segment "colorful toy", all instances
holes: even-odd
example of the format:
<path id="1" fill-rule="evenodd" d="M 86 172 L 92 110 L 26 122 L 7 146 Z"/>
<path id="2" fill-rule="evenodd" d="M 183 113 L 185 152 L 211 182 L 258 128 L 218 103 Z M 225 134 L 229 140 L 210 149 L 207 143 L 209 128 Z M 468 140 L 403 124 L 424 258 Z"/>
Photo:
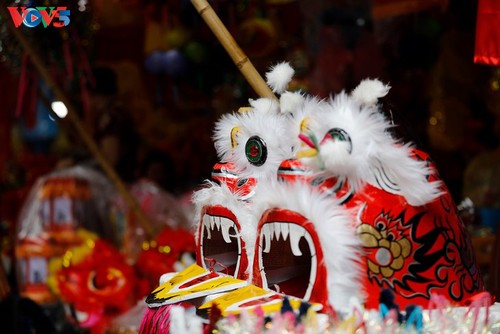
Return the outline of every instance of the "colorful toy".
<path id="1" fill-rule="evenodd" d="M 82 328 L 90 329 L 95 334 L 104 333 L 107 324 L 113 317 L 126 311 L 142 296 L 139 282 L 135 273 L 134 268 L 126 263 L 124 257 L 113 246 L 94 235 L 84 232 L 80 232 L 85 242 L 79 246 L 68 249 L 61 257 L 52 259 L 49 265 L 48 283 L 54 293 L 67 305 L 68 317 Z"/>
<path id="2" fill-rule="evenodd" d="M 182 283 L 178 277 L 186 277 L 187 271 L 166 278 L 146 300 L 151 311 L 145 318 L 168 323 L 173 304 L 180 303 L 212 312 L 217 307 L 223 318 L 262 310 L 267 301 L 260 300 L 260 288 L 282 301 L 290 297 L 308 305 L 320 305 L 316 310 L 336 326 L 353 315 L 355 321 L 341 325 L 357 329 L 361 326 L 363 310 L 378 310 L 381 303 L 379 297 L 387 288 L 394 297 L 391 307 L 412 310 L 428 306 L 431 296 L 439 293 L 453 305 L 465 305 L 469 299 L 485 289 L 474 258 L 470 241 L 446 187 L 440 179 L 428 155 L 394 138 L 389 132 L 391 125 L 376 103 L 390 88 L 377 80 L 365 80 L 350 94 L 343 92 L 327 101 L 286 91 L 294 71 L 286 62 L 275 66 L 267 75 L 268 84 L 279 96 L 279 101 L 266 98 L 250 101 L 251 109 L 242 113 L 226 115 L 216 124 L 214 137 L 216 149 L 222 161 L 214 167 L 211 181 L 193 195 L 197 216 L 197 266 L 189 269 L 198 273 Z M 225 281 L 223 292 L 218 285 L 203 285 L 207 278 Z M 421 325 L 418 312 L 404 319 Z M 388 310 L 384 316 L 398 320 L 398 313 Z M 281 321 L 275 309 L 270 318 Z M 174 286 L 183 287 L 182 291 L 171 292 Z"/>

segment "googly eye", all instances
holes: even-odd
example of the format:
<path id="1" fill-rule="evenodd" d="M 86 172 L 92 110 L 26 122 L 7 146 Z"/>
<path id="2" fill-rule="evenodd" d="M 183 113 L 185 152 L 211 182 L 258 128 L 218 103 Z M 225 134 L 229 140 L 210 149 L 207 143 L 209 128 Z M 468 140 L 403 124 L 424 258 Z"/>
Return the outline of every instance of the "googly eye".
<path id="1" fill-rule="evenodd" d="M 253 165 L 258 166 L 262 166 L 266 162 L 267 158 L 267 147 L 263 139 L 257 136 L 251 136 L 247 141 L 245 147 L 245 153 L 248 161 Z"/>

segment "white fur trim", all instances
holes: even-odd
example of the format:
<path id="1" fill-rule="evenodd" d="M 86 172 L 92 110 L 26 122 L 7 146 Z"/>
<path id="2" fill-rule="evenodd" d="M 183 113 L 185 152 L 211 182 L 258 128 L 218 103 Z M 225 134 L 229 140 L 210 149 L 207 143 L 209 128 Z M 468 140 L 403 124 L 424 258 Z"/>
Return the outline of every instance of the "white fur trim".
<path id="1" fill-rule="evenodd" d="M 288 91 L 283 93 L 280 97 L 280 111 L 283 113 L 292 113 L 303 105 L 305 99 L 303 95 L 299 92 L 288 92 Z"/>
<path id="2" fill-rule="evenodd" d="M 280 107 L 275 99 L 267 98 L 260 98 L 258 99 L 249 99 L 249 103 L 253 108 L 254 110 L 258 112 L 273 113 L 278 113 Z"/>
<path id="3" fill-rule="evenodd" d="M 289 128 L 287 132 L 289 136 L 291 145 L 293 149 L 294 154 L 299 150 L 305 145 L 299 138 L 299 133 L 301 133 L 301 128 L 306 124 L 304 131 L 308 132 L 311 128 L 315 128 L 314 123 L 320 118 L 315 115 L 323 108 L 320 106 L 326 102 L 313 96 L 305 96 L 303 101 L 289 116 Z"/>
<path id="4" fill-rule="evenodd" d="M 319 154 L 320 160 L 314 161 L 313 168 L 321 167 L 319 163 L 321 160 L 326 171 L 334 175 L 346 177 L 352 189 L 359 190 L 366 182 L 385 190 L 405 197 L 410 205 L 422 205 L 430 202 L 440 195 L 441 182 L 428 182 L 427 177 L 432 172 L 425 163 L 413 159 L 410 154 L 411 146 L 402 144 L 391 136 L 388 131 L 392 125 L 380 111 L 376 104 L 368 105 L 360 103 L 357 99 L 342 92 L 326 104 L 322 105 L 322 110 L 316 114 L 317 120 L 312 124 L 314 132 L 320 141 L 330 129 L 337 128 L 344 130 L 349 136 L 352 144 L 350 154 L 348 150 L 349 146 L 345 142 L 337 141 L 326 141 L 321 145 Z"/>
<path id="5" fill-rule="evenodd" d="M 266 179 L 275 179 L 279 164 L 284 160 L 292 157 L 292 150 L 290 137 L 287 132 L 289 119 L 286 115 L 272 112 L 261 112 L 259 109 L 255 108 L 247 112 L 235 114 L 223 115 L 220 120 L 216 123 L 214 134 L 214 141 L 215 147 L 220 159 L 225 162 L 232 162 L 242 178 L 249 177 L 253 177 L 259 180 Z M 248 140 L 254 136 L 260 137 L 265 144 L 267 151 L 267 158 L 263 164 L 259 166 L 254 165 L 250 163 L 246 155 L 245 146 Z M 237 125 L 239 128 L 237 139 L 237 146 L 233 148 L 231 144 L 231 129 Z"/>
<path id="6" fill-rule="evenodd" d="M 214 146 L 216 150 L 218 156 L 220 160 L 224 162 L 228 162 L 233 151 L 232 144 L 231 132 L 233 128 L 241 125 L 241 120 L 239 114 L 233 113 L 231 114 L 224 114 L 215 124 L 213 135 Z M 239 143 L 239 139 L 237 142 Z"/>

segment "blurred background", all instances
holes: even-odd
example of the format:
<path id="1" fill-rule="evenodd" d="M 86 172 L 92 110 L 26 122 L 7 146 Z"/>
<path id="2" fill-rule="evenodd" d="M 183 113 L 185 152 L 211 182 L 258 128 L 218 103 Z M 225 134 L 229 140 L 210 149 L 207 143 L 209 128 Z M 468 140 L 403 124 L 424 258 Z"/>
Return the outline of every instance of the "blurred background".
<path id="1" fill-rule="evenodd" d="M 394 121 L 398 135 L 430 153 L 474 237 L 477 254 L 486 276 L 491 276 L 492 266 L 498 266 L 493 249 L 500 208 L 500 152 L 497 147 L 500 131 L 500 67 L 474 62 L 478 8 L 477 0 L 214 0 L 210 4 L 262 76 L 276 62 L 289 61 L 295 70 L 294 88 L 325 98 L 342 90 L 351 90 L 364 78 L 379 78 L 393 87 L 383 101 L 383 108 Z M 62 28 L 21 26 L 17 29 L 31 46 L 53 79 L 71 101 L 86 132 L 151 219 L 173 228 L 191 228 L 190 195 L 209 175 L 217 159 L 211 137 L 214 122 L 223 114 L 248 105 L 248 98 L 258 98 L 189 0 L 38 0 L 3 1 L 2 6 L 63 6 L 70 10 L 70 24 Z M 43 201 L 33 195 L 33 189 L 43 188 L 54 174 L 59 178 L 50 187 L 57 188 L 61 178 L 82 178 L 88 180 L 90 189 L 98 177 L 91 174 L 98 171 L 110 187 L 109 191 L 98 190 L 98 202 L 111 201 L 102 215 L 115 221 L 115 231 L 94 231 L 106 236 L 121 249 L 127 249 L 128 263 L 135 262 L 147 239 L 139 224 L 127 232 L 133 219 L 122 199 L 116 199 L 113 179 L 109 180 L 69 118 L 55 114 L 51 107 L 54 93 L 39 73 L 4 16 L 0 26 L 0 220 L 2 228 L 2 243 L 10 284 L 17 290 L 14 242 L 23 231 L 22 225 L 31 225 L 30 206 Z M 80 183 L 71 183 L 77 198 L 85 198 Z M 168 204 L 153 209 L 148 201 L 151 197 Z M 65 174 L 63 170 L 79 166 L 89 168 L 82 173 L 74 170 Z"/>
<path id="2" fill-rule="evenodd" d="M 363 78 L 379 78 L 393 87 L 385 102 L 401 134 L 431 154 L 457 201 L 462 200 L 464 187 L 463 177 L 467 164 L 481 152 L 496 147 L 500 130 L 499 113 L 499 68 L 473 63 L 477 7 L 477 0 L 446 0 L 398 1 L 394 0 L 296 1 L 236 1 L 218 0 L 211 5 L 262 76 L 275 63 L 285 60 L 291 62 L 296 71 L 296 86 L 308 93 L 326 97 L 343 89 L 350 90 Z M 148 152 L 154 149 L 163 152 L 175 161 L 169 186 L 176 193 L 182 193 L 208 176 L 215 157 L 210 137 L 213 123 L 221 114 L 234 110 L 256 96 L 218 41 L 189 1 L 80 0 L 71 2 L 48 0 L 25 2 L 40 5 L 66 5 L 71 11 L 71 23 L 65 28 L 19 27 L 55 79 L 71 99 L 89 134 L 98 142 L 109 133 L 115 133 L 124 147 L 115 166 L 123 181 L 128 182 L 137 177 Z M 51 93 L 6 25 L 2 23 L 0 34 L 0 97 L 2 104 L 1 132 L 3 147 L 1 151 L 3 189 L 12 185 L 8 182 L 22 182 L 13 170 L 24 175 L 26 181 L 69 155 L 74 159 L 85 159 L 86 149 L 67 121 L 53 121 L 45 102 L 51 99 Z M 36 165 L 26 171 L 26 159 L 40 159 Z M 24 2 L 20 0 L 6 5 L 19 5 Z"/>

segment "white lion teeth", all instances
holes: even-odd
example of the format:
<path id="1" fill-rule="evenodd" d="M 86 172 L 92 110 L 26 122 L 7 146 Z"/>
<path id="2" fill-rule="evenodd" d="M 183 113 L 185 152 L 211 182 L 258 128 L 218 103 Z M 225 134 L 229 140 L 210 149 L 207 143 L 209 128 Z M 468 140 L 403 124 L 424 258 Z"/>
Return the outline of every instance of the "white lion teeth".
<path id="1" fill-rule="evenodd" d="M 289 224 L 289 228 L 290 242 L 292 253 L 296 256 L 302 256 L 302 252 L 300 251 L 299 244 L 300 239 L 303 235 L 307 234 L 304 228 L 296 224 Z"/>
<path id="2" fill-rule="evenodd" d="M 206 231 L 206 237 L 207 239 L 211 239 L 211 221 L 210 217 L 212 216 L 204 215 L 203 220 L 203 230 Z"/>
<path id="3" fill-rule="evenodd" d="M 288 239 L 289 231 L 289 224 L 281 224 L 281 233 L 283 240 L 287 240 Z"/>
<path id="4" fill-rule="evenodd" d="M 272 240 L 281 240 L 279 239 L 285 240 L 289 239 L 289 241 L 292 253 L 296 256 L 301 256 L 302 254 L 299 247 L 299 242 L 302 237 L 308 236 L 308 234 L 304 228 L 299 225 L 292 223 L 267 223 L 262 225 L 261 232 L 261 243 L 264 242 L 264 248 L 261 252 L 269 253 L 271 249 L 271 244 Z M 311 242 L 312 240 L 310 237 L 306 239 Z"/>
<path id="5" fill-rule="evenodd" d="M 277 241 L 278 240 L 280 239 L 281 230 L 281 226 L 284 224 L 273 224 L 274 226 L 274 235 Z"/>
<path id="6" fill-rule="evenodd" d="M 233 222 L 227 219 L 225 219 L 219 222 L 221 222 L 221 229 L 224 241 L 227 243 L 231 243 L 231 239 L 229 234 L 229 230 L 234 224 Z"/>
<path id="7" fill-rule="evenodd" d="M 263 252 L 268 253 L 270 252 L 272 236 L 270 235 L 272 234 L 271 230 L 272 224 L 264 224 L 262 227 L 261 234 L 265 243 L 265 247 L 263 250 Z"/>
<path id="8" fill-rule="evenodd" d="M 236 231 L 237 229 L 235 223 L 231 220 L 225 217 L 213 216 L 206 214 L 203 218 L 203 223 L 204 231 L 206 231 L 206 238 L 211 240 L 212 236 L 212 231 L 217 230 L 221 232 L 223 238 L 226 243 L 232 243 L 231 236 L 229 231 L 232 227 Z"/>

